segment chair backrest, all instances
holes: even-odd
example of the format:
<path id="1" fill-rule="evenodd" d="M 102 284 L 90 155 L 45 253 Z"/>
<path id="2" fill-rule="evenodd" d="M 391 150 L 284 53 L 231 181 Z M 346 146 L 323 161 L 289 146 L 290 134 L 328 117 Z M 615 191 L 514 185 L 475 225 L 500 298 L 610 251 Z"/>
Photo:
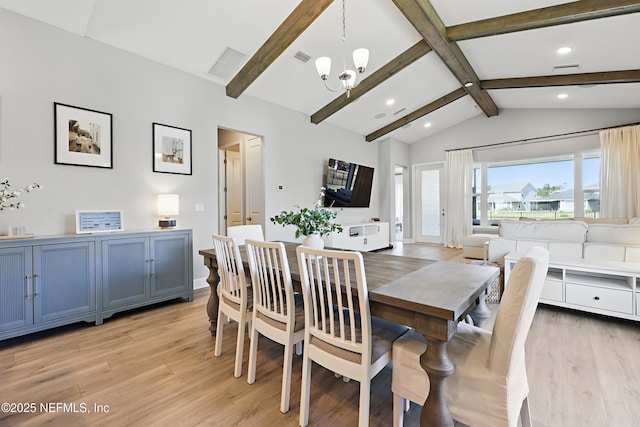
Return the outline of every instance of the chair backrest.
<path id="1" fill-rule="evenodd" d="M 253 310 L 257 317 L 265 316 L 277 322 L 285 324 L 287 328 L 293 328 L 295 316 L 295 302 L 289 266 L 285 247 L 282 242 L 267 242 L 248 239 L 245 244 L 249 261 L 253 291 Z"/>
<path id="2" fill-rule="evenodd" d="M 265 241 L 263 231 L 261 225 L 257 224 L 248 224 L 246 225 L 232 226 L 227 228 L 227 236 L 234 238 L 237 246 L 245 245 L 245 240 L 248 239 L 260 241 Z"/>
<path id="3" fill-rule="evenodd" d="M 371 364 L 371 323 L 367 285 L 362 255 L 358 252 L 317 249 L 303 246 L 297 246 L 297 255 L 304 300 L 306 334 L 304 339 L 314 343 L 315 337 L 322 342 L 318 344 L 331 346 L 351 352 L 361 364 Z"/>
<path id="4" fill-rule="evenodd" d="M 524 370 L 524 352 L 526 338 L 531 325 L 546 276 L 549 260 L 549 250 L 539 247 L 533 247 L 520 258 L 512 271 L 504 293 L 501 300 L 493 330 L 489 355 L 489 366 L 491 370 L 504 376 L 508 376 L 518 366 Z"/>
<path id="5" fill-rule="evenodd" d="M 232 303 L 240 305 L 241 310 L 246 311 L 247 307 L 247 292 L 251 290 L 247 286 L 244 270 L 238 247 L 232 237 L 216 235 L 212 235 L 216 255 L 216 259 L 218 266 L 218 273 L 220 278 L 219 285 L 220 296 L 223 301 L 227 299 Z"/>

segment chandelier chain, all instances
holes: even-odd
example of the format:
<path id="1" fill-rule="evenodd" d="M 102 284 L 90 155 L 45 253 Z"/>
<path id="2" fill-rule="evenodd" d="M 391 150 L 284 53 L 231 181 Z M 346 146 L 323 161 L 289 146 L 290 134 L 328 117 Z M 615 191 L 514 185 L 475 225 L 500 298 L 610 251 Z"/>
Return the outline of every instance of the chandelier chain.
<path id="1" fill-rule="evenodd" d="M 342 0 L 342 32 L 343 54 L 343 70 L 347 69 L 346 68 L 346 0 Z"/>

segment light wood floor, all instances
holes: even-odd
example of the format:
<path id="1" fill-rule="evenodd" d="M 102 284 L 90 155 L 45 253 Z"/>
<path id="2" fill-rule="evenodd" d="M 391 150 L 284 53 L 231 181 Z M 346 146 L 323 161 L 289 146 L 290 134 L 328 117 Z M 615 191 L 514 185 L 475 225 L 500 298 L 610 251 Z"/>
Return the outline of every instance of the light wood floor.
<path id="1" fill-rule="evenodd" d="M 9 414 L 0 412 L 0 425 L 21 426 L 61 425 L 68 426 L 195 426 L 298 426 L 301 362 L 299 357 L 294 358 L 290 411 L 286 415 L 279 412 L 282 353 L 280 346 L 260 338 L 257 379 L 254 385 L 246 384 L 246 360 L 249 344 L 246 340 L 243 377 L 233 378 L 235 323 L 226 325 L 223 356 L 213 357 L 214 339 L 210 336 L 205 308 L 209 290 L 198 290 L 194 303 L 179 302 L 118 314 L 100 326 L 80 324 L 0 342 L 0 401 L 17 404 L 36 403 L 35 413 Z M 638 324 L 540 305 L 527 342 L 527 357 L 533 418 L 535 426 L 635 426 L 640 418 L 640 329 Z M 316 365 L 312 377 L 310 425 L 357 426 L 358 382 L 345 383 Z M 387 367 L 372 382 L 370 425 L 375 426 L 392 426 L 391 368 Z M 459 256 L 459 251 L 421 244 L 406 244 L 392 249 L 391 253 L 435 259 L 449 260 Z M 413 406 L 406 418 L 406 426 L 418 425 L 418 410 Z M 94 404 L 103 407 L 103 413 L 94 413 Z M 86 409 L 92 413 L 70 412 L 73 403 L 77 412 Z M 49 412 L 44 412 L 41 403 L 48 404 Z"/>

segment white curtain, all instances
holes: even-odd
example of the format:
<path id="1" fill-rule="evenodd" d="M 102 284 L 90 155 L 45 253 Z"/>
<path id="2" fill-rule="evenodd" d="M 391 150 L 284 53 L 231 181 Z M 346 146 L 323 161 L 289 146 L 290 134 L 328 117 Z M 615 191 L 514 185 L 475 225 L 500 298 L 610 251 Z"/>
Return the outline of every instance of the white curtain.
<path id="1" fill-rule="evenodd" d="M 457 150 L 446 152 L 445 177 L 446 175 L 446 205 L 444 221 L 444 243 L 446 247 L 462 248 L 463 240 L 465 236 L 472 233 L 472 190 L 473 168 L 473 155 L 472 150 Z"/>
<path id="2" fill-rule="evenodd" d="M 600 132 L 601 150 L 600 216 L 604 218 L 612 218 L 623 217 L 630 218 L 640 216 L 640 125 L 605 130 Z"/>

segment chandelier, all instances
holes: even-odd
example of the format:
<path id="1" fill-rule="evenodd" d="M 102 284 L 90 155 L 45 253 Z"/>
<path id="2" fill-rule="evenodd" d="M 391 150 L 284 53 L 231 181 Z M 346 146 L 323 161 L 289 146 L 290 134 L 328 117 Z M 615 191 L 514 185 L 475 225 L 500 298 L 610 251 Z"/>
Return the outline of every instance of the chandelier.
<path id="1" fill-rule="evenodd" d="M 346 62 L 346 0 L 342 0 L 342 33 L 343 55 L 343 72 L 337 77 L 342 83 L 342 88 L 332 89 L 327 82 L 330 73 L 331 65 L 331 59 L 328 57 L 320 57 L 315 62 L 317 71 L 320 77 L 324 82 L 326 88 L 334 93 L 344 89 L 348 98 L 350 95 L 350 91 L 359 84 L 355 70 L 347 69 Z M 353 51 L 353 61 L 358 74 L 364 73 L 369 59 L 369 53 L 368 49 L 363 48 L 359 48 Z"/>

